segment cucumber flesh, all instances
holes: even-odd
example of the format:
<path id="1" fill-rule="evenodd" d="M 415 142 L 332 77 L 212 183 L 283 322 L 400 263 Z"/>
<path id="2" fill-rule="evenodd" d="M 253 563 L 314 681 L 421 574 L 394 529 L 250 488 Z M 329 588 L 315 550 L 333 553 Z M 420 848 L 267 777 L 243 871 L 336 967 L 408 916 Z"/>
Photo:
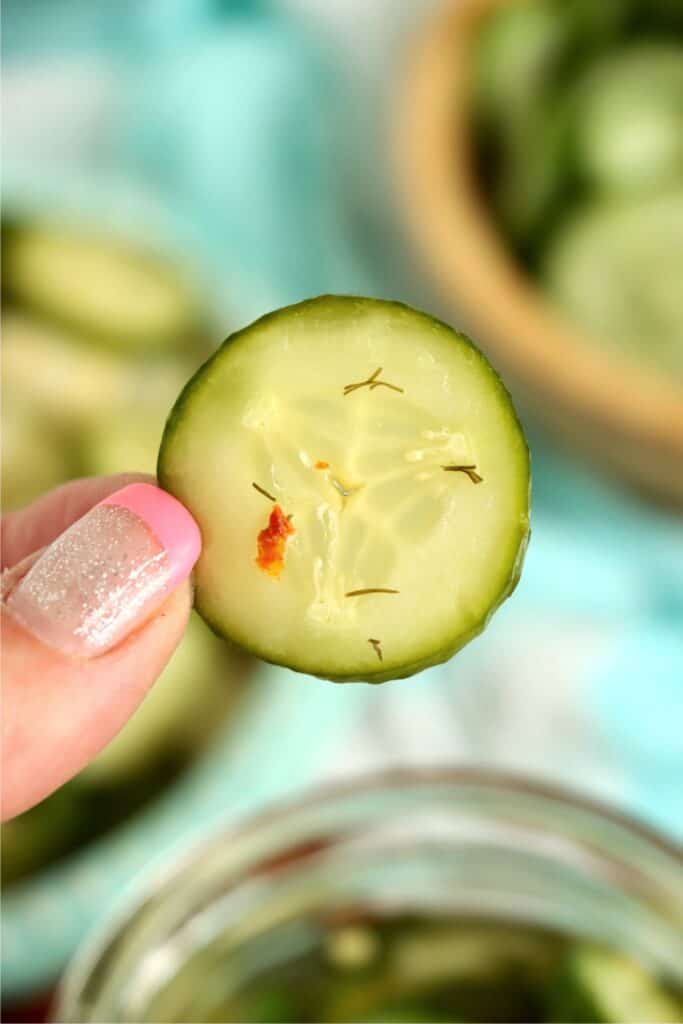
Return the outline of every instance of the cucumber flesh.
<path id="1" fill-rule="evenodd" d="M 466 337 L 424 314 L 397 303 L 351 297 L 325 296 L 274 312 L 232 336 L 192 379 L 175 405 L 163 437 L 158 466 L 159 482 L 191 510 L 202 530 L 203 551 L 195 571 L 197 608 L 213 628 L 267 660 L 325 678 L 376 681 L 405 676 L 446 659 L 478 633 L 518 581 L 528 536 L 529 460 L 525 440 L 507 391 L 485 359 Z M 269 541 L 277 552 L 270 571 L 263 571 Z"/>
<path id="2" fill-rule="evenodd" d="M 116 349 L 155 352 L 185 344 L 196 331 L 198 321 L 196 300 L 190 286 L 183 276 L 165 262 L 111 238 L 103 238 L 60 225 L 36 224 L 17 228 L 7 233 L 3 249 L 3 282 L 12 298 L 20 305 L 87 336 L 88 340 L 100 339 Z"/>

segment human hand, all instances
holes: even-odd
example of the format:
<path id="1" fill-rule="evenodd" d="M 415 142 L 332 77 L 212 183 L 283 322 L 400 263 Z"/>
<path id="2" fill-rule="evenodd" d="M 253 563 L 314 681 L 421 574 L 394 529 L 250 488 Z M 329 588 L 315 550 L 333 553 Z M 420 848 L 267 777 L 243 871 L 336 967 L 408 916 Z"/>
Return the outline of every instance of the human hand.
<path id="1" fill-rule="evenodd" d="M 72 481 L 45 496 L 27 508 L 7 515 L 2 522 L 2 820 L 13 817 L 38 802 L 84 767 L 120 730 L 159 675 L 183 635 L 192 604 L 189 576 L 200 552 L 201 538 L 194 520 L 180 503 L 154 485 L 154 479 L 139 474 Z"/>

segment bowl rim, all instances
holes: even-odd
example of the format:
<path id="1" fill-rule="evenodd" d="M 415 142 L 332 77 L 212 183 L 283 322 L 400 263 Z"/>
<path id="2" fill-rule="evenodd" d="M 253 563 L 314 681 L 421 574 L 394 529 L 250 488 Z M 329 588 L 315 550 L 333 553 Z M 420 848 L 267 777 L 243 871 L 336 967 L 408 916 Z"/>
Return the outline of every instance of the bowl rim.
<path id="1" fill-rule="evenodd" d="M 683 388 L 666 376 L 611 358 L 589 338 L 563 320 L 516 261 L 494 223 L 478 191 L 470 159 L 454 159 L 455 152 L 468 154 L 472 146 L 469 119 L 468 50 L 481 18 L 492 9 L 514 0 L 445 0 L 427 22 L 409 57 L 399 97 L 394 150 L 399 201 L 407 228 L 442 299 L 451 306 L 455 297 L 465 319 L 475 322 L 487 350 L 511 378 L 541 394 L 554 413 L 590 418 L 595 425 L 639 445 L 652 445 L 683 461 Z M 490 303 L 490 280 L 497 280 L 497 300 Z"/>

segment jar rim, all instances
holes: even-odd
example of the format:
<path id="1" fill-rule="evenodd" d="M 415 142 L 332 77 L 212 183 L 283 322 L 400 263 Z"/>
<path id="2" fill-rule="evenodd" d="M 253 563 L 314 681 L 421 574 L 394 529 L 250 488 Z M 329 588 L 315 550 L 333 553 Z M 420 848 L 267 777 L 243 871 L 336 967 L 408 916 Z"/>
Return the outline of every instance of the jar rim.
<path id="1" fill-rule="evenodd" d="M 148 900 L 186 872 L 194 864 L 226 844 L 244 841 L 281 823 L 296 819 L 297 815 L 324 808 L 328 813 L 332 805 L 359 796 L 382 792 L 397 793 L 446 786 L 465 789 L 475 787 L 495 793 L 546 800 L 555 806 L 576 810 L 617 828 L 667 857 L 683 870 L 683 846 L 633 815 L 575 789 L 512 771 L 472 765 L 396 767 L 378 772 L 368 772 L 349 779 L 332 781 L 309 787 L 302 793 L 278 801 L 239 820 L 220 818 L 213 823 L 208 834 L 190 843 L 189 847 L 163 860 L 135 882 L 120 904 L 85 941 L 67 969 L 58 987 L 55 1003 L 55 1020 L 79 1020 L 73 1014 L 99 962 L 145 906 Z M 283 836 L 282 849 L 286 849 L 291 837 Z"/>

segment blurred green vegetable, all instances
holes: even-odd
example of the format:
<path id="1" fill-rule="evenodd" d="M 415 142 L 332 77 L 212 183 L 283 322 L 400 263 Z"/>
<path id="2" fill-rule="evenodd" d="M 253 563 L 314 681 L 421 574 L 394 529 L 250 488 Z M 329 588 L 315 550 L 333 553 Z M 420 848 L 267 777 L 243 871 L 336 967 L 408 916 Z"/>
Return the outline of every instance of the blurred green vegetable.
<path id="1" fill-rule="evenodd" d="M 11 387 L 3 388 L 2 415 L 2 498 L 4 511 L 28 504 L 43 493 L 55 487 L 70 477 L 77 468 L 67 434 L 61 433 L 41 417 L 38 410 L 33 411 L 11 394 Z"/>
<path id="2" fill-rule="evenodd" d="M 75 228 L 14 224 L 3 230 L 3 283 L 6 295 L 2 321 L 3 454 L 2 479 L 4 510 L 23 505 L 76 475 L 155 470 L 157 451 L 167 412 L 182 385 L 209 351 L 194 290 L 175 267 L 105 238 L 90 236 Z M 243 690 L 247 666 L 245 658 L 217 639 L 197 616 L 192 615 L 186 636 L 156 685 L 118 735 L 83 772 L 37 806 L 2 827 L 2 874 L 4 885 L 24 879 L 117 825 L 156 796 L 180 773 L 230 715 Z"/>
<path id="3" fill-rule="evenodd" d="M 551 296 L 568 317 L 615 354 L 653 365 L 683 378 L 683 191 L 682 187 L 670 192 L 632 200 L 595 202 L 575 212 L 551 243 L 544 259 L 543 278 Z"/>
<path id="4" fill-rule="evenodd" d="M 494 215 L 515 254 L 535 274 L 567 318 L 614 355 L 683 377 L 683 226 L 681 216 L 683 189 L 683 4 L 675 0 L 512 0 L 490 9 L 479 28 L 474 55 L 473 112 L 481 180 Z"/>
<path id="5" fill-rule="evenodd" d="M 246 955 L 251 970 L 245 984 L 227 1000 L 214 1002 L 203 988 L 200 1020 L 274 1022 L 363 1022 L 367 1024 L 402 1024 L 406 1022 L 516 1022 L 572 1021 L 613 1022 L 647 1021 L 652 1024 L 674 1020 L 683 1007 L 678 996 L 638 963 L 617 952 L 519 921 L 446 917 L 368 915 L 362 928 L 371 933 L 377 955 L 354 972 L 328 955 L 335 946 L 336 930 L 316 929 L 314 920 L 307 922 L 308 945 L 287 946 L 282 935 L 273 958 Z"/>
<path id="6" fill-rule="evenodd" d="M 625 47 L 596 61 L 578 81 L 575 113 L 575 158 L 580 172 L 590 186 L 609 192 L 652 190 L 683 180 L 683 46 L 659 42 Z"/>
<path id="7" fill-rule="evenodd" d="M 483 123 L 498 131 L 510 123 L 514 125 L 534 107 L 539 96 L 553 84 L 560 66 L 570 47 L 572 35 L 570 26 L 552 0 L 520 0 L 497 8 L 483 23 L 477 42 L 475 92 L 477 112 Z"/>
<path id="8" fill-rule="evenodd" d="M 576 1024 L 662 1024 L 680 1022 L 683 1010 L 681 1001 L 657 983 L 642 965 L 622 954 L 601 947 L 578 943 L 569 953 L 558 977 L 549 990 L 549 1008 L 552 1021 L 570 1021 Z"/>
<path id="9" fill-rule="evenodd" d="M 185 346 L 197 335 L 201 321 L 197 298 L 187 279 L 171 265 L 120 241 L 62 224 L 37 223 L 14 226 L 5 232 L 3 240 L 3 288 L 13 301 L 84 337 L 87 342 L 101 341 L 118 351 L 129 350 L 138 355 L 149 353 L 163 354 L 170 349 Z"/>
<path id="10" fill-rule="evenodd" d="M 2 349 L 3 391 L 25 406 L 26 410 L 58 424 L 62 430 L 87 430 L 105 411 L 124 399 L 131 380 L 138 376 L 137 364 L 99 347 L 75 344 L 73 338 L 62 329 L 36 320 L 30 313 L 10 306 L 3 315 L 3 345 Z"/>

